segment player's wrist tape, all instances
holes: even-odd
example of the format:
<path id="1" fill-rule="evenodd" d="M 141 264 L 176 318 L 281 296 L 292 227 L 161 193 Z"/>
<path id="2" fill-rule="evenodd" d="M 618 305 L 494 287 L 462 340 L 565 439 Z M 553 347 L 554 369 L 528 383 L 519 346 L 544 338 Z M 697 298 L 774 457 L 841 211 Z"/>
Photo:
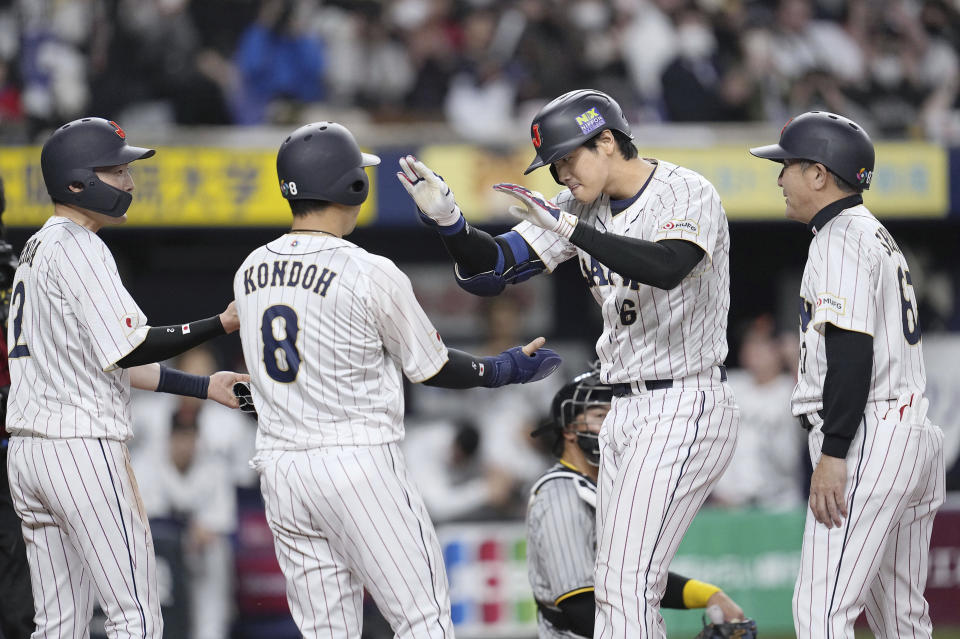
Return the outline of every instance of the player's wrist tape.
<path id="1" fill-rule="evenodd" d="M 684 586 L 683 591 L 683 602 L 686 608 L 690 609 L 705 608 L 710 597 L 722 589 L 714 585 L 699 581 L 691 578 Z"/>
<path id="2" fill-rule="evenodd" d="M 189 396 L 204 399 L 208 398 L 208 392 L 210 377 L 185 373 L 176 369 L 160 366 L 160 376 L 156 391 L 169 393 L 184 396 Z"/>

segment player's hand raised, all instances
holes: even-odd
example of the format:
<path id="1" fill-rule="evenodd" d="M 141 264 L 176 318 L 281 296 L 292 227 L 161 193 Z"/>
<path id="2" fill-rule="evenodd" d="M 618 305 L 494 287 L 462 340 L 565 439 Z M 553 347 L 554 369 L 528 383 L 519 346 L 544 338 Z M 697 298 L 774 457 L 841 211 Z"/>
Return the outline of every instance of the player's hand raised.
<path id="1" fill-rule="evenodd" d="M 230 334 L 238 330 L 240 326 L 238 312 L 236 306 L 235 301 L 231 301 L 228 305 L 224 312 L 219 315 L 220 320 L 222 324 L 226 334 Z"/>
<path id="2" fill-rule="evenodd" d="M 455 227 L 462 217 L 461 211 L 450 188 L 440 176 L 412 155 L 408 155 L 398 160 L 402 171 L 396 174 L 399 181 L 417 205 L 421 219 L 426 224 L 436 227 Z"/>
<path id="3" fill-rule="evenodd" d="M 541 194 L 516 184 L 508 183 L 501 183 L 493 186 L 493 189 L 512 196 L 520 201 L 524 206 L 511 206 L 508 211 L 515 217 L 521 220 L 527 221 L 539 227 L 561 235 L 569 239 L 579 219 L 573 214 L 565 213 L 552 202 L 548 200 Z"/>
<path id="4" fill-rule="evenodd" d="M 211 375 L 207 394 L 207 398 L 234 409 L 239 408 L 239 401 L 233 391 L 234 384 L 238 382 L 249 382 L 250 378 L 249 374 L 243 374 L 230 371 L 220 371 Z"/>

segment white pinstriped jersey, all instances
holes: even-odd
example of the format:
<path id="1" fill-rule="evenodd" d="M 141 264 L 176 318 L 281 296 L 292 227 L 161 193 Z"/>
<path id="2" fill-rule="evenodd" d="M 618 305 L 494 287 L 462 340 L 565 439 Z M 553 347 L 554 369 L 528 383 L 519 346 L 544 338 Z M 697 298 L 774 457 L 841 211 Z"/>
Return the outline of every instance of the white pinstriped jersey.
<path id="1" fill-rule="evenodd" d="M 811 242 L 801 284 L 800 312 L 801 352 L 798 381 L 792 400 L 792 411 L 797 416 L 820 410 L 823 406 L 823 386 L 827 368 L 823 325 L 829 322 L 840 328 L 870 334 L 873 338 L 873 373 L 867 402 L 895 400 L 904 393 L 924 393 L 925 373 L 916 300 L 906 260 L 892 237 L 879 221 L 861 204 L 844 210 L 821 227 Z"/>
<path id="2" fill-rule="evenodd" d="M 342 445 L 374 445 L 399 441 L 403 436 L 404 399 L 401 372 L 416 383 L 434 376 L 447 360 L 447 348 L 415 298 L 409 279 L 389 259 L 369 253 L 344 239 L 325 234 L 291 232 L 251 252 L 238 271 L 233 286 L 241 324 L 240 334 L 259 417 L 257 450 L 287 450 Z"/>
<path id="3" fill-rule="evenodd" d="M 581 269 L 601 310 L 605 328 L 595 346 L 601 363 L 601 379 L 608 383 L 681 378 L 704 371 L 723 362 L 727 354 L 726 330 L 729 305 L 729 237 L 727 220 L 716 189 L 704 178 L 695 172 L 664 161 L 657 161 L 656 169 L 635 202 L 617 215 L 612 214 L 609 196 L 603 195 L 591 204 L 581 204 L 565 189 L 553 201 L 562 209 L 603 231 L 650 241 L 677 239 L 689 241 L 701 247 L 706 254 L 699 265 L 674 289 L 664 290 L 625 279 L 562 237 L 526 222 L 519 223 L 515 228 L 551 270 L 567 259 L 578 255 Z"/>
<path id="4" fill-rule="evenodd" d="M 132 351 L 147 337 L 147 318 L 123 286 L 113 256 L 98 235 L 66 218 L 53 216 L 25 244 L 15 276 L 7 338 L 12 386 L 8 403 L 7 426 L 11 434 L 55 438 L 91 437 L 127 441 L 132 435 L 131 426 L 129 373 L 114 364 Z"/>

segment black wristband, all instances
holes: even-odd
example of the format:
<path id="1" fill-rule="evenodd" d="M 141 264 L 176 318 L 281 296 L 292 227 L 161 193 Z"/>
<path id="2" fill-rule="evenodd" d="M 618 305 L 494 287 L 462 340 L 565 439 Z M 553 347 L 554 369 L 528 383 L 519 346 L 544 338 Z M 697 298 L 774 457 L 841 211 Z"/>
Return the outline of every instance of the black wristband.
<path id="1" fill-rule="evenodd" d="M 160 376 L 156 391 L 169 393 L 184 396 L 189 396 L 204 399 L 208 398 L 208 392 L 210 377 L 185 373 L 176 369 L 160 366 Z"/>

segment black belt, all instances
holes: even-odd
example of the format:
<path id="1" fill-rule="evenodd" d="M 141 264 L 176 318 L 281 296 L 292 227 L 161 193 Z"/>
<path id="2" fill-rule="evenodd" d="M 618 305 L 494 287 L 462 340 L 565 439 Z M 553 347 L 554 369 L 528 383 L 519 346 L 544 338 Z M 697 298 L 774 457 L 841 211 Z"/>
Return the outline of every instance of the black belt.
<path id="1" fill-rule="evenodd" d="M 674 379 L 664 379 L 662 380 L 646 380 L 643 382 L 647 391 L 672 389 L 674 383 Z M 632 383 L 618 383 L 611 386 L 613 395 L 619 397 L 630 395 L 634 393 Z M 722 383 L 727 381 L 727 373 L 724 365 L 717 365 L 720 371 Z"/>
<path id="2" fill-rule="evenodd" d="M 806 413 L 799 416 L 800 423 L 802 428 L 807 431 L 812 431 L 813 425 L 808 418 Z M 824 416 L 824 410 L 820 410 L 816 412 L 822 420 Z"/>

